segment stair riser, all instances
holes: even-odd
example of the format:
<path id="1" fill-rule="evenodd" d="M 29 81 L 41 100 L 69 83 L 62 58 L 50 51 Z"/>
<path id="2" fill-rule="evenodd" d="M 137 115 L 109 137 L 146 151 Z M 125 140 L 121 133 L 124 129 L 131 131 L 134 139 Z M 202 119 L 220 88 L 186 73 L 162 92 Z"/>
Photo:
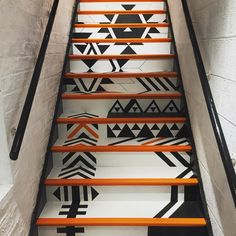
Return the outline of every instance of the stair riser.
<path id="1" fill-rule="evenodd" d="M 185 191 L 189 191 L 189 187 L 180 186 L 176 187 L 166 186 L 108 186 L 73 186 L 75 187 L 67 186 L 62 187 L 56 186 L 47 186 L 47 200 L 55 202 L 65 201 L 72 202 L 70 201 L 81 202 L 86 202 L 88 203 L 92 201 L 94 202 L 96 201 L 100 202 L 101 201 L 142 201 L 146 202 L 153 201 L 170 201 L 175 197 L 176 191 L 178 192 L 177 197 L 179 202 L 184 200 Z"/>
<path id="2" fill-rule="evenodd" d="M 114 167 L 119 166 L 130 167 L 137 166 L 142 167 L 147 165 L 147 162 L 150 166 L 163 167 L 189 167 L 190 163 L 190 153 L 181 152 L 177 153 L 170 153 L 166 152 L 160 153 L 149 152 L 147 153 L 143 152 L 143 153 L 138 152 L 128 153 L 84 153 L 76 152 L 78 153 L 53 153 L 53 165 L 55 168 L 71 166 L 74 167 L 79 166 L 86 167 L 90 166 L 99 167 Z"/>
<path id="3" fill-rule="evenodd" d="M 81 2 L 79 8 L 77 9 L 82 11 L 89 10 L 104 10 L 105 7 L 107 11 L 112 10 L 136 10 L 164 10 L 165 3 L 163 2 L 150 2 L 146 1 L 140 2 L 125 2 L 120 1 L 122 2 L 112 2 L 112 4 L 107 4 L 104 2 Z M 132 8 L 133 7 L 127 7 L 124 5 L 136 5 Z"/>
<path id="4" fill-rule="evenodd" d="M 98 23 L 113 23 L 111 24 L 118 23 L 153 23 L 153 22 L 157 23 L 161 23 L 166 22 L 166 14 L 153 14 L 151 17 L 150 14 L 134 14 L 130 15 L 126 14 L 90 14 L 88 15 L 78 15 L 77 20 L 77 22 L 83 23 L 87 23 L 91 24 L 91 23 L 95 24 L 94 23 L 100 24 Z"/>
<path id="5" fill-rule="evenodd" d="M 95 236 L 93 235 L 100 236 L 147 236 L 148 234 L 148 227 L 97 227 L 73 227 L 67 228 L 69 227 L 61 227 L 57 226 L 59 227 L 40 227 L 38 236 L 53 236 L 57 235 L 68 236 L 74 235 L 73 236 L 81 235 L 86 236 Z M 69 232 L 74 232 L 77 234 L 69 234 Z M 68 234 L 65 233 L 68 232 Z M 81 232 L 81 234 L 78 233 Z"/>
<path id="6" fill-rule="evenodd" d="M 131 99 L 118 99 L 120 100 L 114 99 L 84 99 L 76 100 L 68 99 L 63 99 L 63 107 L 65 113 L 76 113 L 77 112 L 82 113 L 86 112 L 92 114 L 98 115 L 100 117 L 122 117 L 149 116 L 155 116 L 167 114 L 172 114 L 174 115 L 182 111 L 181 99 Z M 135 112 L 133 107 L 139 107 Z"/>
<path id="7" fill-rule="evenodd" d="M 158 78 L 88 78 L 68 79 L 64 79 L 64 83 L 66 86 L 66 92 L 79 92 L 83 93 L 102 92 L 119 92 L 123 93 L 127 92 L 136 93 L 144 93 L 153 91 L 166 92 L 176 92 L 178 89 L 178 82 L 177 78 L 169 78 L 165 77 L 165 78 L 160 77 Z"/>
<path id="8" fill-rule="evenodd" d="M 74 43 L 72 44 L 73 54 L 76 55 L 93 55 L 95 54 L 100 55 L 104 54 L 108 55 L 112 55 L 133 54 L 147 54 L 151 55 L 162 54 L 170 54 L 171 43 L 159 42 L 161 43 L 142 43 L 142 45 L 132 45 L 132 43 L 123 43 L 123 45 L 117 45 L 117 43 L 88 43 L 90 44 L 84 43 Z"/>
<path id="9" fill-rule="evenodd" d="M 97 138 L 98 135 L 100 139 L 101 138 L 121 138 L 125 137 L 143 138 L 147 137 L 151 138 L 158 137 L 178 137 L 180 138 L 185 137 L 189 137 L 186 125 L 183 123 L 147 123 L 142 124 L 138 123 L 124 124 L 114 123 L 116 124 L 58 124 L 59 130 L 59 136 L 61 137 L 74 138 L 78 137 L 84 133 L 88 136 L 92 138 Z M 93 132 L 88 131 L 93 129 Z"/>
<path id="10" fill-rule="evenodd" d="M 82 60 L 70 60 L 70 72 L 74 73 L 91 72 L 103 73 L 110 72 L 148 72 L 169 71 L 173 71 L 174 61 L 173 59 L 118 59 L 84 59 Z"/>

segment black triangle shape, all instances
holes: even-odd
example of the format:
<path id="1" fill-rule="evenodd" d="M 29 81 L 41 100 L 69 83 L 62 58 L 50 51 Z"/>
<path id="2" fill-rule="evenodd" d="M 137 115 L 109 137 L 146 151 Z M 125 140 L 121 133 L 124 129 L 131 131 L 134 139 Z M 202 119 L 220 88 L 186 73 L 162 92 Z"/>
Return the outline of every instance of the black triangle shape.
<path id="1" fill-rule="evenodd" d="M 124 111 L 124 110 L 120 102 L 118 101 L 120 100 L 117 100 L 112 107 L 109 112 L 109 113 L 116 112 L 117 112 L 117 108 L 120 108 L 118 109 L 122 111 L 123 113 Z"/>
<path id="2" fill-rule="evenodd" d="M 54 192 L 53 194 L 57 199 L 61 201 L 60 187 L 58 187 Z"/>
<path id="3" fill-rule="evenodd" d="M 125 50 L 120 53 L 122 54 L 136 54 L 136 52 L 129 46 L 128 46 L 124 49 Z"/>
<path id="4" fill-rule="evenodd" d="M 117 63 L 118 63 L 120 67 L 124 66 L 129 60 L 130 59 L 117 59 Z"/>
<path id="5" fill-rule="evenodd" d="M 145 20 L 147 21 L 154 15 L 152 14 L 145 14 L 143 15 Z"/>
<path id="6" fill-rule="evenodd" d="M 109 45 L 97 45 L 99 49 L 102 54 L 111 46 Z"/>
<path id="7" fill-rule="evenodd" d="M 159 133 L 158 134 L 159 137 L 173 137 L 173 135 L 170 131 L 167 125 L 165 124 L 161 129 Z"/>
<path id="8" fill-rule="evenodd" d="M 95 59 L 84 59 L 86 60 L 82 60 L 91 70 L 91 67 L 98 61 Z"/>
<path id="9" fill-rule="evenodd" d="M 110 138 L 116 138 L 116 136 L 113 132 L 109 126 L 107 126 L 107 136 Z"/>
<path id="10" fill-rule="evenodd" d="M 88 45 L 85 45 L 75 44 L 75 47 L 83 54 L 87 46 Z"/>
<path id="11" fill-rule="evenodd" d="M 112 37 L 110 33 L 106 38 L 106 39 L 110 39 L 108 38 L 112 39 Z"/>
<path id="12" fill-rule="evenodd" d="M 178 126 L 175 124 L 169 129 L 172 130 L 179 130 Z"/>
<path id="13" fill-rule="evenodd" d="M 102 28 L 97 32 L 100 33 L 110 33 L 108 29 L 109 28 Z"/>
<path id="14" fill-rule="evenodd" d="M 160 31 L 156 28 L 150 28 L 149 32 L 147 33 L 160 33 Z"/>
<path id="15" fill-rule="evenodd" d="M 131 10 L 136 6 L 134 5 L 122 5 L 122 7 L 126 10 Z"/>
<path id="16" fill-rule="evenodd" d="M 127 124 L 126 124 L 121 131 L 118 136 L 119 137 L 134 137 L 134 134 L 133 133 Z"/>
<path id="17" fill-rule="evenodd" d="M 117 123 L 113 128 L 112 130 L 121 130 L 121 129 Z"/>
<path id="18" fill-rule="evenodd" d="M 99 194 L 92 186 L 91 188 L 92 200 L 94 200 Z"/>
<path id="19" fill-rule="evenodd" d="M 133 111 L 137 112 L 138 109 L 141 114 L 143 111 L 142 109 L 136 100 L 132 99 L 127 105 L 125 108 L 125 112 L 130 113 L 135 112 Z M 135 111 L 134 109 L 135 107 Z"/>
<path id="20" fill-rule="evenodd" d="M 164 112 L 166 112 L 168 110 L 173 111 L 175 109 L 178 113 L 179 110 L 177 106 L 176 105 L 172 99 L 167 105 L 163 111 Z"/>
<path id="21" fill-rule="evenodd" d="M 145 112 L 145 113 L 156 112 L 156 113 L 161 111 L 160 110 L 160 109 L 155 101 L 153 100 L 146 109 Z M 156 110 L 153 109 L 154 107 L 155 109 Z"/>
<path id="22" fill-rule="evenodd" d="M 100 84 L 114 84 L 114 83 L 111 79 L 107 78 L 103 78 Z"/>
<path id="23" fill-rule="evenodd" d="M 156 125 L 158 124 L 154 124 L 152 128 L 150 129 L 153 130 L 160 130 L 160 128 Z"/>
<path id="24" fill-rule="evenodd" d="M 141 129 L 136 123 L 132 128 L 132 130 L 141 130 Z"/>
<path id="25" fill-rule="evenodd" d="M 114 15 L 105 15 L 105 16 L 109 21 L 110 19 L 110 23 L 113 19 L 114 17 Z"/>
<path id="26" fill-rule="evenodd" d="M 142 129 L 138 135 L 138 137 L 154 137 L 153 133 L 151 131 L 147 125 L 145 124 Z"/>
<path id="27" fill-rule="evenodd" d="M 180 138 L 184 137 L 189 138 L 189 133 L 188 129 L 186 125 L 184 125 L 177 134 L 176 137 Z"/>

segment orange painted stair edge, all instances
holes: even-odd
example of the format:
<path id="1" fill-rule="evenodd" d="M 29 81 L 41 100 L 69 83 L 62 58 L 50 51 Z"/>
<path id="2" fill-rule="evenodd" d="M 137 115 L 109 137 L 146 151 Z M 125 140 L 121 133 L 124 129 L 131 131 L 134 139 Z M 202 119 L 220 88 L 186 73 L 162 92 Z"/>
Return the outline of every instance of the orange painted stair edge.
<path id="1" fill-rule="evenodd" d="M 80 78 L 108 78 L 106 77 L 115 78 L 122 78 L 139 77 L 168 77 L 177 78 L 177 73 L 175 72 L 157 72 L 139 73 L 128 73 L 124 72 L 100 73 L 95 73 L 91 72 L 93 73 L 66 73 L 64 76 L 64 77 L 69 79 Z"/>
<path id="2" fill-rule="evenodd" d="M 86 10 L 82 11 L 78 10 L 77 13 L 77 14 L 84 15 L 91 15 L 108 14 L 164 14 L 168 13 L 164 10 L 125 10 L 127 11 L 117 10 L 118 11 L 114 10 L 109 11 L 101 10 Z"/>
<path id="3" fill-rule="evenodd" d="M 36 223 L 39 226 L 149 226 L 172 227 L 176 226 L 181 227 L 202 227 L 206 226 L 207 222 L 204 218 L 63 218 L 65 219 L 59 218 L 39 218 Z"/>
<path id="4" fill-rule="evenodd" d="M 111 38 L 105 39 L 94 38 L 92 39 L 76 38 L 72 38 L 72 43 L 128 43 L 156 43 L 167 42 L 171 42 L 174 40 L 171 38 L 146 38 L 142 39 L 136 38 L 128 38 L 110 39 Z"/>
<path id="5" fill-rule="evenodd" d="M 195 178 L 191 178 L 187 179 L 179 178 L 173 179 L 175 178 L 164 178 L 160 179 L 156 178 L 125 178 L 119 179 L 116 178 L 112 179 L 46 179 L 45 181 L 45 185 L 50 186 L 76 186 L 80 185 L 85 186 L 179 186 L 177 185 L 185 186 L 189 186 L 198 185 L 199 183 L 197 179 Z"/>
<path id="6" fill-rule="evenodd" d="M 78 60 L 87 59 L 85 60 L 94 59 L 137 59 L 135 60 L 144 59 L 165 59 L 174 58 L 175 56 L 175 54 L 157 54 L 159 55 L 151 54 L 145 54 L 147 55 L 141 54 L 120 54 L 118 55 L 69 55 L 69 59 L 74 60 Z"/>
<path id="7" fill-rule="evenodd" d="M 164 27 L 168 27 L 171 25 L 168 23 L 149 23 L 145 24 L 141 23 L 126 23 L 120 24 L 116 23 L 118 24 L 74 24 L 74 27 L 77 28 L 128 28 L 126 27 L 133 28 L 145 28 L 149 27 L 151 28 Z"/>
<path id="8" fill-rule="evenodd" d="M 186 122 L 187 119 L 184 117 L 165 117 L 151 118 L 147 117 L 135 118 L 74 118 L 61 117 L 57 118 L 57 123 L 66 123 L 64 124 L 72 123 L 70 124 L 79 123 L 83 123 L 102 124 L 121 123 L 182 123 Z"/>
<path id="9" fill-rule="evenodd" d="M 192 151 L 192 147 L 190 145 L 174 146 L 176 145 L 151 146 L 124 145 L 114 146 L 87 146 L 83 145 L 71 146 L 58 146 L 54 145 L 56 146 L 52 146 L 51 151 L 56 152 L 135 152 L 133 151 L 140 152 L 182 152 L 188 152 Z"/>
<path id="10" fill-rule="evenodd" d="M 130 94 L 112 93 L 105 93 L 87 94 L 83 94 L 69 93 L 65 93 L 61 95 L 63 99 L 118 99 L 116 98 L 123 99 L 129 99 L 133 98 L 138 99 L 152 99 L 157 98 L 161 99 L 170 98 L 181 98 L 183 94 L 179 93 L 172 93 L 154 94 Z"/>

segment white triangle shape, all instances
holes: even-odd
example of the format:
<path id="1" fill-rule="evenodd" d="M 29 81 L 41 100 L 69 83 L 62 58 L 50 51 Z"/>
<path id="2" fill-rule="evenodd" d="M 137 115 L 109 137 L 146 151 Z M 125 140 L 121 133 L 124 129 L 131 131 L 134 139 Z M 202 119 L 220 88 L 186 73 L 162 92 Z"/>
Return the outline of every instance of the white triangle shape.
<path id="1" fill-rule="evenodd" d="M 123 31 L 126 32 L 132 32 L 132 30 L 128 27 Z"/>

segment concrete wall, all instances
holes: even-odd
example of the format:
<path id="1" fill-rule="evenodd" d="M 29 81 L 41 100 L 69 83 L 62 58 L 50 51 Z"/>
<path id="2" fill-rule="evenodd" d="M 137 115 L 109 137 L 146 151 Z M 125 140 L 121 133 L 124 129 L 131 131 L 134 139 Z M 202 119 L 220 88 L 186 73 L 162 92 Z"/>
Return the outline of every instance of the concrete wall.
<path id="1" fill-rule="evenodd" d="M 197 69 L 192 47 L 187 28 L 183 12 L 181 0 L 168 0 L 170 8 L 171 15 L 177 47 L 183 80 L 190 116 L 192 127 L 201 173 L 209 211 L 210 217 L 212 224 L 214 236 L 231 236 L 235 235 L 235 231 L 236 213 L 234 204 L 228 184 L 224 169 L 213 131 L 207 109 L 203 94 Z M 194 0 L 205 5 L 206 0 Z M 225 91 L 221 87 L 221 94 Z M 217 24 L 217 22 L 213 20 L 213 24 Z M 211 15 L 207 17 L 211 20 Z M 224 93 L 224 97 L 229 98 Z M 222 60 L 222 63 L 228 63 Z"/>
<path id="2" fill-rule="evenodd" d="M 188 0 L 189 5 L 199 43 L 200 43 L 201 49 L 204 56 L 204 63 L 205 63 L 211 88 L 221 122 L 229 149 L 232 158 L 236 159 L 236 111 L 235 113 L 236 104 L 236 27 L 235 23 L 236 19 L 236 0 L 203 0 L 205 1 Z"/>
<path id="3" fill-rule="evenodd" d="M 40 80 L 29 123 L 19 158 L 16 162 L 11 162 L 11 169 L 13 180 L 13 185 L 11 189 L 0 203 L 0 236 L 27 236 L 29 230 L 32 211 L 34 206 L 45 153 L 47 145 L 55 103 L 64 57 L 65 50 L 67 42 L 71 16 L 74 0 L 60 0 L 59 7 L 48 51 Z M 22 0 L 18 1 L 8 0 L 0 0 L 0 49 L 0 95 L 3 102 L 3 112 L 9 150 L 12 142 L 12 134 L 17 125 L 28 87 L 32 74 L 44 30 L 47 22 L 49 10 L 51 9 L 52 0 Z M 0 180 L 0 189 L 2 186 L 3 180 Z"/>

